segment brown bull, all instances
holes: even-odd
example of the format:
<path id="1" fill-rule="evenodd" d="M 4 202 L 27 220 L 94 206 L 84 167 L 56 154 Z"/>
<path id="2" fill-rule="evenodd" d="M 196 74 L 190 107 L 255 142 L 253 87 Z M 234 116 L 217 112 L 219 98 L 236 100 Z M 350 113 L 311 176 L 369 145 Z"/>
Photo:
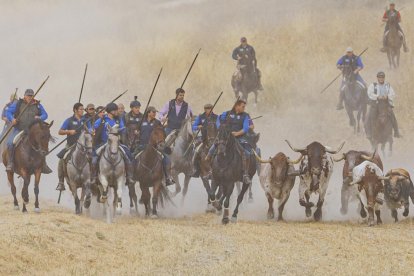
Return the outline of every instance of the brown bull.
<path id="1" fill-rule="evenodd" d="M 383 171 L 383 164 L 379 154 L 375 153 L 370 153 L 366 151 L 359 151 L 351 150 L 346 153 L 343 153 L 341 157 L 332 159 L 336 162 L 340 162 L 344 159 L 343 174 L 343 180 L 341 192 L 341 208 L 340 210 L 343 215 L 347 214 L 349 201 L 353 196 L 357 194 L 357 191 L 352 191 L 356 188 L 349 185 L 353 180 L 352 175 L 352 170 L 363 162 L 368 161 L 372 162 L 378 166 Z M 364 219 L 367 215 L 365 209 L 362 203 L 358 197 L 360 208 L 360 214 Z"/>
<path id="2" fill-rule="evenodd" d="M 409 213 L 409 197 L 414 204 L 414 186 L 409 174 L 406 170 L 402 169 L 394 169 L 389 171 L 386 175 L 385 185 L 384 190 L 385 200 L 387 205 L 391 210 L 391 214 L 396 223 L 398 221 L 398 217 L 397 208 L 404 207 L 403 217 L 407 217 Z"/>
<path id="3" fill-rule="evenodd" d="M 283 153 L 279 153 L 271 159 L 264 161 L 254 152 L 258 161 L 261 163 L 260 175 L 259 176 L 261 185 L 267 197 L 269 206 L 267 216 L 268 219 L 274 219 L 274 214 L 273 203 L 275 199 L 279 200 L 278 209 L 278 220 L 281 221 L 284 219 L 282 214 L 286 203 L 289 198 L 290 194 L 295 182 L 295 177 L 296 179 L 294 164 L 298 164 L 301 160 L 302 156 L 296 161 L 292 161 Z"/>

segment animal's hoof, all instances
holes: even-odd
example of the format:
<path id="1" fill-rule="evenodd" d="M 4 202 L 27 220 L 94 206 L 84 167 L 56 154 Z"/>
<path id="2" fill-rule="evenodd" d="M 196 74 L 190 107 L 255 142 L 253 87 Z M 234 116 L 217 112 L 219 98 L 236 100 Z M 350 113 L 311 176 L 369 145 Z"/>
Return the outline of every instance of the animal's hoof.
<path id="1" fill-rule="evenodd" d="M 153 214 L 149 217 L 152 219 L 158 219 L 158 215 L 154 214 Z"/>
<path id="2" fill-rule="evenodd" d="M 221 216 L 223 212 L 223 211 L 221 208 L 220 210 L 216 210 L 216 214 L 217 216 Z"/>
<path id="3" fill-rule="evenodd" d="M 80 209 L 79 209 L 75 211 L 76 216 L 77 215 L 81 215 L 81 213 L 82 213 Z"/>
<path id="4" fill-rule="evenodd" d="M 377 220 L 377 225 L 382 225 L 382 220 L 380 219 Z"/>
<path id="5" fill-rule="evenodd" d="M 319 209 L 317 209 L 314 214 L 314 217 L 315 221 L 320 221 L 322 217 L 322 211 Z"/>
<path id="6" fill-rule="evenodd" d="M 13 209 L 18 211 L 19 210 L 19 206 L 17 205 L 16 205 L 13 207 L 15 208 Z"/>
<path id="7" fill-rule="evenodd" d="M 248 203 L 253 203 L 254 201 L 252 197 L 249 197 L 248 199 Z"/>
<path id="8" fill-rule="evenodd" d="M 375 224 L 374 220 L 368 220 L 368 226 L 370 227 L 375 226 Z"/>
<path id="9" fill-rule="evenodd" d="M 207 206 L 206 211 L 206 213 L 211 213 L 215 212 L 215 208 L 213 207 L 211 203 L 210 202 Z"/>
<path id="10" fill-rule="evenodd" d="M 89 197 L 90 198 L 86 198 L 84 202 L 84 208 L 89 209 L 89 208 L 91 204 L 91 198 Z"/>
<path id="11" fill-rule="evenodd" d="M 312 212 L 310 208 L 306 208 L 305 211 L 306 217 L 310 217 L 312 214 Z"/>
<path id="12" fill-rule="evenodd" d="M 36 213 L 40 213 L 41 212 L 40 208 L 35 208 L 34 211 Z"/>
<path id="13" fill-rule="evenodd" d="M 226 225 L 227 224 L 229 223 L 229 219 L 230 218 L 226 217 L 222 219 L 222 224 Z"/>
<path id="14" fill-rule="evenodd" d="M 277 221 L 280 222 L 284 222 L 285 220 L 284 221 L 283 217 L 278 217 Z"/>
<path id="15" fill-rule="evenodd" d="M 267 219 L 272 220 L 270 219 L 274 219 L 274 213 L 268 213 L 267 215 Z"/>
<path id="16" fill-rule="evenodd" d="M 142 199 L 141 197 L 138 202 L 140 204 L 144 204 L 143 200 Z"/>
<path id="17" fill-rule="evenodd" d="M 367 213 L 363 207 L 360 212 L 360 214 L 362 218 L 366 218 L 367 217 Z"/>
<path id="18" fill-rule="evenodd" d="M 348 211 L 347 209 L 342 207 L 340 210 L 340 212 L 342 215 L 346 215 Z"/>
<path id="19" fill-rule="evenodd" d="M 409 210 L 408 209 L 403 212 L 403 216 L 406 217 L 409 215 Z"/>
<path id="20" fill-rule="evenodd" d="M 231 222 L 233 223 L 237 223 L 237 217 L 233 216 L 231 218 Z"/>

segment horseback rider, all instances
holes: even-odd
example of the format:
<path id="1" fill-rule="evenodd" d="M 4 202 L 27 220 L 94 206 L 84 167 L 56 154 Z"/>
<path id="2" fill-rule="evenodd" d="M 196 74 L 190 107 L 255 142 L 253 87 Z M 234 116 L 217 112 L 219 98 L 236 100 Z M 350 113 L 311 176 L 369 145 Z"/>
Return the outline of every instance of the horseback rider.
<path id="1" fill-rule="evenodd" d="M 386 39 L 390 28 L 389 19 L 393 17 L 396 17 L 396 21 L 397 29 L 401 35 L 402 36 L 403 44 L 403 48 L 404 52 L 408 52 L 409 50 L 407 46 L 406 41 L 405 35 L 400 25 L 401 21 L 401 16 L 400 12 L 395 9 L 395 5 L 394 1 L 391 1 L 389 5 L 389 9 L 385 11 L 384 15 L 383 16 L 382 21 L 386 23 L 384 31 L 383 40 L 383 47 L 381 50 L 382 52 L 386 52 L 387 48 L 387 39 Z"/>
<path id="2" fill-rule="evenodd" d="M 11 104 L 8 108 L 5 113 L 7 118 L 11 123 L 13 129 L 10 134 L 7 141 L 7 147 L 9 159 L 10 159 L 6 167 L 6 171 L 13 172 L 14 168 L 14 153 L 15 147 L 13 141 L 17 134 L 23 131 L 27 133 L 28 129 L 34 121 L 39 120 L 44 121 L 48 118 L 48 114 L 40 102 L 34 99 L 34 91 L 31 89 L 27 89 L 24 94 L 24 98 L 17 101 Z M 48 174 L 52 172 L 45 162 L 42 171 L 43 174 Z M 17 118 L 25 108 L 25 111 L 17 121 Z"/>
<path id="3" fill-rule="evenodd" d="M 123 122 L 126 122 L 125 117 L 126 113 L 124 104 L 120 103 L 117 104 L 118 108 L 119 118 L 121 118 L 125 121 Z"/>
<path id="4" fill-rule="evenodd" d="M 94 125 L 95 135 L 98 130 L 103 123 L 102 132 L 100 135 L 100 144 L 96 144 L 93 153 L 91 168 L 91 183 L 96 185 L 96 181 L 98 174 L 98 166 L 99 156 L 96 154 L 96 150 L 102 146 L 107 143 L 109 127 L 113 127 L 117 123 L 119 126 L 121 136 L 126 132 L 123 119 L 119 116 L 118 109 L 118 105 L 114 103 L 110 103 L 105 107 L 107 114 L 101 118 L 97 119 Z M 127 185 L 134 184 L 133 175 L 132 156 L 129 148 L 122 144 L 121 143 L 121 147 L 124 152 L 123 157 L 125 165 L 126 175 L 127 181 Z"/>
<path id="5" fill-rule="evenodd" d="M 242 37 L 240 41 L 241 43 L 239 46 L 234 49 L 232 54 L 232 58 L 238 62 L 237 66 L 239 72 L 240 66 L 246 66 L 246 70 L 247 72 L 251 72 L 253 71 L 257 73 L 258 83 L 258 90 L 263 90 L 263 87 L 261 83 L 261 73 L 259 69 L 257 67 L 257 62 L 256 55 L 255 51 L 253 47 L 247 43 L 247 41 L 246 37 Z"/>
<path id="6" fill-rule="evenodd" d="M 84 106 L 80 103 L 76 103 L 73 107 L 73 115 L 65 120 L 57 134 L 62 135 L 67 135 L 67 142 L 65 148 L 60 152 L 57 155 L 59 159 L 58 168 L 58 177 L 59 181 L 56 190 L 61 191 L 65 191 L 64 180 L 64 157 L 67 152 L 76 144 L 78 140 L 82 130 L 81 126 L 85 120 L 85 116 L 83 116 L 84 110 Z"/>
<path id="7" fill-rule="evenodd" d="M 157 111 L 155 107 L 151 106 L 147 110 L 147 115 L 142 124 L 139 132 L 140 134 L 138 150 L 141 151 L 145 149 L 149 142 L 152 132 L 155 127 L 163 127 L 160 121 L 156 119 L 156 115 Z M 171 175 L 171 162 L 167 154 L 162 152 L 163 157 L 162 164 L 167 186 L 176 184 Z"/>
<path id="8" fill-rule="evenodd" d="M 130 112 L 126 113 L 124 117 L 125 123 L 127 130 L 131 125 L 135 125 L 139 126 L 140 123 L 143 118 L 143 114 L 140 111 L 141 103 L 137 100 L 137 96 L 135 96 L 133 101 L 130 104 Z M 135 144 L 134 142 L 131 146 L 130 151 L 133 152 L 135 151 L 134 146 L 135 148 Z M 139 133 L 138 129 L 136 129 L 133 137 L 138 137 Z M 126 140 L 125 142 L 124 140 L 124 144 L 127 144 Z M 134 140 L 138 141 L 138 140 L 134 138 Z"/>
<path id="9" fill-rule="evenodd" d="M 181 88 L 176 89 L 176 98 L 171 100 L 165 104 L 159 113 L 159 120 L 163 123 L 167 120 L 167 126 L 165 130 L 167 137 L 172 131 L 180 129 L 185 119 L 192 117 L 192 112 L 191 108 L 188 103 L 184 101 L 185 91 Z"/>
<path id="10" fill-rule="evenodd" d="M 17 97 L 16 93 L 14 93 L 10 95 L 10 102 L 6 104 L 2 111 L 2 116 L 1 114 L 2 119 L 5 123 L 3 130 L 3 131 L 0 136 L 0 139 L 3 135 L 3 134 L 7 129 L 10 125 L 11 121 L 9 121 L 6 115 L 6 112 L 11 105 L 17 101 Z"/>
<path id="11" fill-rule="evenodd" d="M 213 106 L 212 104 L 207 104 L 205 105 L 204 106 L 204 113 L 201 114 L 197 116 L 193 124 L 192 128 L 194 132 L 201 130 L 201 140 L 197 141 L 200 142 L 206 141 L 207 137 L 206 127 L 208 122 L 211 121 L 216 122 L 218 116 L 212 112 Z M 202 143 L 201 143 L 196 147 L 192 161 L 193 167 L 193 177 L 199 177 L 200 173 L 200 152 L 202 147 Z"/>
<path id="12" fill-rule="evenodd" d="M 395 115 L 393 110 L 394 106 L 393 102 L 396 95 L 393 89 L 389 83 L 385 81 L 385 72 L 378 72 L 377 77 L 378 83 L 375 82 L 370 85 L 368 89 L 368 96 L 370 100 L 370 107 L 368 113 L 367 120 L 365 128 L 368 140 L 372 138 L 372 125 L 373 119 L 377 116 L 378 112 L 378 108 L 377 104 L 378 100 L 384 99 L 388 99 L 389 105 L 389 112 L 391 119 L 392 124 L 394 131 L 394 138 L 400 138 L 401 136 L 399 132 L 398 123 Z"/>
<path id="13" fill-rule="evenodd" d="M 85 120 L 85 121 L 91 118 L 96 115 L 95 111 L 96 113 L 95 105 L 91 103 L 87 104 L 85 111 L 87 112 L 83 115 L 83 117 Z"/>
<path id="14" fill-rule="evenodd" d="M 243 182 L 247 184 L 251 184 L 251 180 L 249 174 L 249 157 L 251 153 L 251 145 L 247 141 L 245 136 L 248 132 L 250 128 L 250 118 L 249 114 L 245 112 L 246 102 L 240 98 L 235 104 L 233 109 L 229 111 L 223 113 L 218 117 L 217 122 L 217 128 L 219 128 L 222 123 L 227 124 L 230 128 L 232 132 L 231 133 L 236 139 L 237 143 L 237 147 L 242 158 Z M 206 160 L 210 161 L 216 150 L 216 145 L 214 144 L 210 149 L 208 154 Z"/>
<path id="15" fill-rule="evenodd" d="M 337 68 L 343 72 L 344 77 L 348 70 L 351 70 L 351 73 L 355 75 L 356 83 L 361 86 L 365 90 L 368 88 L 365 82 L 362 78 L 359 73 L 364 67 L 361 57 L 355 55 L 351 46 L 346 49 L 346 54 L 339 59 L 337 63 Z M 337 110 L 340 110 L 344 108 L 343 102 L 345 98 L 343 86 L 344 84 L 344 78 L 340 88 L 339 101 L 337 105 Z"/>

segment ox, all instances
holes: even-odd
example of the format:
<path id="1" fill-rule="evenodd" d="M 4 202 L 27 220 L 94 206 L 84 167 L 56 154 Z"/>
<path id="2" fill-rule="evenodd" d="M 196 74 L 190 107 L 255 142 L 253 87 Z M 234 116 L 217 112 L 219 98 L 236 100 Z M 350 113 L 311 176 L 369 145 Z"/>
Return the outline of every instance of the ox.
<path id="1" fill-rule="evenodd" d="M 345 153 L 344 152 L 340 158 L 333 158 L 334 161 L 337 162 L 344 160 L 343 173 L 343 182 L 341 192 L 341 214 L 345 215 L 348 211 L 348 204 L 350 199 L 358 199 L 360 203 L 360 214 L 364 219 L 367 215 L 367 214 L 362 202 L 358 195 L 357 187 L 348 185 L 353 181 L 352 174 L 353 169 L 364 161 L 368 161 L 372 162 L 378 166 L 383 171 L 383 164 L 379 154 L 375 153 L 371 153 L 364 151 L 358 151 L 352 150 Z"/>
<path id="2" fill-rule="evenodd" d="M 375 225 L 374 216 L 374 211 L 377 218 L 377 224 L 383 224 L 380 215 L 380 207 L 383 203 L 383 185 L 382 180 L 385 180 L 382 170 L 375 164 L 369 161 L 364 161 L 353 169 L 353 180 L 350 185 L 358 184 L 358 190 L 361 203 L 365 202 L 368 210 L 368 225 L 371 226 Z"/>
<path id="3" fill-rule="evenodd" d="M 261 185 L 268 200 L 269 206 L 267 216 L 268 219 L 274 219 L 274 214 L 273 203 L 275 199 L 279 200 L 278 205 L 278 221 L 282 221 L 283 217 L 282 213 L 285 205 L 289 197 L 295 182 L 295 177 L 296 179 L 294 164 L 298 164 L 301 160 L 302 156 L 296 161 L 292 161 L 283 153 L 279 153 L 268 160 L 263 160 L 254 152 L 257 159 L 261 164 L 260 172 L 259 176 Z"/>
<path id="4" fill-rule="evenodd" d="M 327 153 L 332 154 L 338 153 L 342 148 L 345 143 L 344 141 L 337 150 L 332 150 L 331 148 L 324 146 L 318 142 L 314 142 L 303 148 L 295 148 L 286 140 L 287 143 L 293 151 L 301 153 L 303 157 L 301 161 L 300 170 L 296 173 L 300 175 L 299 198 L 300 205 L 305 207 L 305 213 L 308 218 L 312 215 L 311 207 L 313 207 L 315 203 L 309 202 L 310 196 L 313 193 L 319 194 L 319 198 L 317 204 L 317 208 L 314 214 L 314 219 L 317 221 L 321 220 L 322 216 L 322 208 L 329 181 L 332 174 L 333 162 Z"/>
<path id="5" fill-rule="evenodd" d="M 398 217 L 397 209 L 403 207 L 404 207 L 403 217 L 407 217 L 409 213 L 409 197 L 414 204 L 414 186 L 411 180 L 410 175 L 406 170 L 402 169 L 394 169 L 389 171 L 386 175 L 384 190 L 385 194 L 385 200 L 387 205 L 391 210 L 391 214 L 397 223 Z"/>

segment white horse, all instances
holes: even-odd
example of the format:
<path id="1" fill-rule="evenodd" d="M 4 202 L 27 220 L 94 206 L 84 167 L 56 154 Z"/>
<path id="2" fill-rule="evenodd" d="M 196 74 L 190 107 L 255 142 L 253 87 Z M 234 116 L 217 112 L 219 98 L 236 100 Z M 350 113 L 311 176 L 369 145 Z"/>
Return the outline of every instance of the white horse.
<path id="1" fill-rule="evenodd" d="M 123 157 L 123 154 L 120 148 L 120 142 L 119 125 L 116 124 L 112 127 L 108 127 L 108 142 L 97 152 L 100 156 L 99 167 L 99 173 L 98 177 L 100 183 L 99 188 L 101 196 L 99 201 L 104 204 L 104 206 L 107 218 L 107 222 L 111 223 L 115 214 L 115 210 L 118 215 L 122 214 L 122 193 L 126 180 L 126 169 Z M 108 192 L 109 188 L 112 188 L 114 197 L 112 209 L 109 205 Z"/>

